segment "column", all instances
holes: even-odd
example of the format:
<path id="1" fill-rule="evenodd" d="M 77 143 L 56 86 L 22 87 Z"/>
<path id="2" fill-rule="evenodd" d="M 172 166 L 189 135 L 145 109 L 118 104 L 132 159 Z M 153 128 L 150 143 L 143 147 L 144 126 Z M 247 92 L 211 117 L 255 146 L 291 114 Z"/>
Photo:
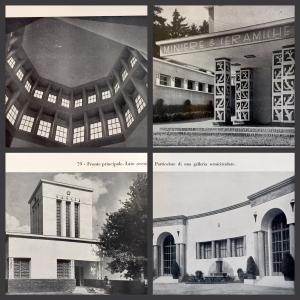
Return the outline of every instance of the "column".
<path id="1" fill-rule="evenodd" d="M 247 254 L 247 238 L 245 235 L 243 238 L 243 255 L 246 256 Z"/>
<path id="2" fill-rule="evenodd" d="M 145 103 L 147 103 L 147 90 L 146 83 L 143 81 L 139 79 L 132 77 L 131 76 L 131 80 L 135 88 L 142 98 L 144 99 Z"/>
<path id="3" fill-rule="evenodd" d="M 8 260 L 8 279 L 14 279 L 14 259 L 13 257 L 9 257 Z"/>
<path id="4" fill-rule="evenodd" d="M 57 121 L 58 117 L 58 111 L 56 111 L 54 117 L 50 133 L 49 138 L 49 139 L 54 140 L 55 140 L 56 128 Z"/>
<path id="5" fill-rule="evenodd" d="M 70 203 L 70 237 L 75 237 L 75 204 L 72 200 Z"/>
<path id="6" fill-rule="evenodd" d="M 254 250 L 254 260 L 256 263 L 258 267 L 259 264 L 258 248 L 258 232 L 254 232 L 253 234 Z"/>
<path id="7" fill-rule="evenodd" d="M 88 104 L 88 101 L 86 91 L 84 87 L 82 90 L 82 94 L 83 106 Z"/>
<path id="8" fill-rule="evenodd" d="M 215 241 L 212 241 L 212 246 L 211 244 L 212 250 L 212 258 L 216 258 L 215 245 Z"/>
<path id="9" fill-rule="evenodd" d="M 180 244 L 177 244 L 175 245 L 176 249 L 176 261 L 179 266 L 180 266 Z"/>
<path id="10" fill-rule="evenodd" d="M 227 255 L 225 256 L 230 257 L 232 256 L 231 247 L 231 241 L 229 237 L 227 240 L 227 252 L 226 250 L 227 254 L 226 252 Z"/>
<path id="11" fill-rule="evenodd" d="M 66 201 L 62 200 L 61 203 L 61 236 L 65 237 L 66 235 Z"/>
<path id="12" fill-rule="evenodd" d="M 277 51 L 273 51 L 272 58 L 272 122 L 282 122 L 282 52 L 283 51 L 279 50 Z"/>
<path id="13" fill-rule="evenodd" d="M 246 123 L 252 120 L 252 97 L 253 93 L 252 88 L 252 69 L 250 68 L 242 68 L 242 69 L 236 72 L 236 86 L 235 109 L 236 119 L 235 121 L 239 123 Z"/>
<path id="14" fill-rule="evenodd" d="M 180 244 L 180 265 L 179 263 L 180 269 L 180 275 L 183 276 L 184 276 L 186 268 L 185 265 L 185 244 Z"/>
<path id="15" fill-rule="evenodd" d="M 196 242 L 196 259 L 201 259 L 200 252 L 200 243 Z"/>
<path id="16" fill-rule="evenodd" d="M 75 261 L 72 259 L 70 262 L 70 279 L 75 279 Z"/>
<path id="17" fill-rule="evenodd" d="M 231 256 L 234 257 L 236 256 L 236 241 L 237 240 L 233 239 L 231 241 Z"/>
<path id="18" fill-rule="evenodd" d="M 72 113 L 69 117 L 69 122 L 67 137 L 67 144 L 72 145 L 73 143 L 73 126 Z"/>
<path id="19" fill-rule="evenodd" d="M 205 257 L 204 249 L 204 245 L 202 242 L 200 245 L 200 250 L 201 258 L 204 259 Z"/>
<path id="20" fill-rule="evenodd" d="M 220 245 L 217 241 L 217 243 L 215 243 L 215 257 L 218 258 L 220 257 Z"/>
<path id="21" fill-rule="evenodd" d="M 259 263 L 258 265 L 259 271 L 259 275 L 260 277 L 265 276 L 265 253 L 264 236 L 264 232 L 262 231 L 258 231 L 258 259 Z"/>
<path id="22" fill-rule="evenodd" d="M 295 257 L 295 225 L 296 224 L 292 223 L 290 224 L 289 225 L 289 241 L 290 253 L 293 257 L 294 259 Z"/>
<path id="23" fill-rule="evenodd" d="M 108 135 L 108 126 L 106 120 L 105 115 L 100 105 L 98 109 L 99 115 L 99 116 L 102 126 L 102 133 L 103 137 L 109 136 Z"/>
<path id="24" fill-rule="evenodd" d="M 175 77 L 171 76 L 170 85 L 171 87 L 175 87 Z"/>
<path id="25" fill-rule="evenodd" d="M 42 99 L 43 100 L 48 101 L 48 97 L 50 93 L 51 85 L 52 84 L 48 84 L 47 88 L 44 93 Z"/>
<path id="26" fill-rule="evenodd" d="M 32 88 L 30 93 L 31 93 L 33 96 L 36 89 L 37 88 L 39 83 L 39 79 L 38 79 L 33 83 Z"/>
<path id="27" fill-rule="evenodd" d="M 124 132 L 125 131 L 127 127 L 125 119 L 120 107 L 119 104 L 114 101 L 114 106 L 116 114 L 119 120 L 122 132 Z"/>
<path id="28" fill-rule="evenodd" d="M 112 99 L 115 93 L 114 92 L 114 90 L 110 82 L 110 81 L 107 80 L 106 82 L 109 89 L 111 93 L 111 97 Z"/>
<path id="29" fill-rule="evenodd" d="M 226 58 L 220 58 L 215 60 L 215 83 L 214 106 L 214 124 L 219 125 L 227 125 L 231 124 L 231 113 L 230 109 L 231 93 L 231 75 L 230 60 Z"/>
<path id="30" fill-rule="evenodd" d="M 85 141 L 89 141 L 90 137 L 89 136 L 89 125 L 87 113 L 88 112 L 84 111 L 84 136 L 85 134 L 84 139 Z"/>
<path id="31" fill-rule="evenodd" d="M 282 117 L 283 123 L 289 123 L 293 124 L 295 121 L 295 46 L 289 47 L 284 47 L 282 51 Z"/>
<path id="32" fill-rule="evenodd" d="M 153 263 L 154 275 L 155 277 L 159 276 L 159 270 L 158 255 L 158 245 L 153 245 Z"/>
<path id="33" fill-rule="evenodd" d="M 39 110 L 38 114 L 34 121 L 33 127 L 31 132 L 34 134 L 36 134 L 38 130 L 39 125 L 41 117 L 42 117 L 43 110 L 43 106 L 41 106 Z"/>
<path id="34" fill-rule="evenodd" d="M 187 79 L 183 79 L 183 87 L 186 91 L 188 88 L 188 80 Z"/>

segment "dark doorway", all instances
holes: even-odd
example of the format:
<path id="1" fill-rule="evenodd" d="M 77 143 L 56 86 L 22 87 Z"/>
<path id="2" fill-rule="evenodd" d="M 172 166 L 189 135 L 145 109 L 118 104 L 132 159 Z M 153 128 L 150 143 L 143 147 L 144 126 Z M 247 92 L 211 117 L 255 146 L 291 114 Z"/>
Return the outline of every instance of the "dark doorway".
<path id="1" fill-rule="evenodd" d="M 170 275 L 171 273 L 171 268 L 174 261 L 175 263 L 176 259 L 176 248 L 173 236 L 172 235 L 168 235 L 164 240 L 163 247 L 163 260 L 164 266 L 163 264 L 164 275 Z"/>
<path id="2" fill-rule="evenodd" d="M 83 267 L 79 266 L 75 266 L 75 272 L 76 286 L 79 286 L 83 285 Z"/>

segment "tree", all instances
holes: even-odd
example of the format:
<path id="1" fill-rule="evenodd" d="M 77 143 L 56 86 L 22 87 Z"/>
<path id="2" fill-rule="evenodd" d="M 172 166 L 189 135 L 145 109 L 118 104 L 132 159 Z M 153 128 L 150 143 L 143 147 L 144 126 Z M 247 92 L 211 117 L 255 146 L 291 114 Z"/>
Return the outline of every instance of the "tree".
<path id="1" fill-rule="evenodd" d="M 281 272 L 283 273 L 285 280 L 293 281 L 295 276 L 295 263 L 294 259 L 290 253 L 289 252 L 285 252 L 287 253 L 284 253 L 282 262 L 281 267 Z"/>
<path id="2" fill-rule="evenodd" d="M 128 197 L 122 204 L 122 206 L 118 211 L 107 214 L 106 222 L 102 228 L 102 232 L 99 236 L 99 248 L 98 255 L 104 254 L 103 255 L 112 259 L 108 264 L 108 268 L 112 273 L 123 272 L 126 278 L 137 279 L 141 279 L 142 275 L 147 273 L 147 241 L 146 243 L 147 229 L 147 176 L 139 174 L 133 183 L 129 188 Z"/>
<path id="3" fill-rule="evenodd" d="M 175 9 L 172 16 L 173 18 L 171 22 L 171 25 L 168 25 L 169 30 L 169 34 L 170 38 L 174 38 L 183 37 L 187 36 L 189 32 L 189 28 L 187 23 L 183 23 L 186 19 L 186 17 L 182 17 L 178 11 L 179 10 Z"/>
<path id="4" fill-rule="evenodd" d="M 209 22 L 208 24 L 207 20 L 203 20 L 203 22 L 201 26 L 199 26 L 199 34 L 202 34 L 209 33 Z"/>
<path id="5" fill-rule="evenodd" d="M 250 256 L 249 258 L 248 256 L 247 263 L 247 267 L 246 271 L 247 275 L 247 278 L 251 279 L 255 279 L 256 278 L 257 268 L 256 264 L 252 256 Z"/>

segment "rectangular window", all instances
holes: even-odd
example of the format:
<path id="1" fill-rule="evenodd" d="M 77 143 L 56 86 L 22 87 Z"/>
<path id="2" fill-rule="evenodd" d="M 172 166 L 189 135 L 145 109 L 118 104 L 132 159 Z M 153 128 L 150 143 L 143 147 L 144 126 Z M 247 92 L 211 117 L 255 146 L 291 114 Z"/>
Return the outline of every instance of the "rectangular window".
<path id="1" fill-rule="evenodd" d="M 124 82 L 127 77 L 128 75 L 128 72 L 124 69 L 122 73 L 122 79 Z"/>
<path id="2" fill-rule="evenodd" d="M 207 243 L 203 243 L 204 253 L 204 259 L 210 259 L 212 255 L 212 246 L 211 242 L 205 242 Z"/>
<path id="3" fill-rule="evenodd" d="M 89 96 L 88 97 L 88 102 L 89 104 L 92 103 L 96 102 L 97 98 L 96 99 L 96 94 L 94 94 Z"/>
<path id="4" fill-rule="evenodd" d="M 97 123 L 90 124 L 90 139 L 92 140 L 100 138 L 102 138 L 102 123 L 100 122 L 95 122 Z"/>
<path id="5" fill-rule="evenodd" d="M 187 89 L 192 90 L 193 90 L 193 85 L 194 81 L 188 80 L 187 83 Z"/>
<path id="6" fill-rule="evenodd" d="M 203 91 L 203 83 L 199 82 L 198 83 L 198 91 Z"/>
<path id="7" fill-rule="evenodd" d="M 80 213 L 79 208 L 79 204 L 77 203 L 75 203 L 75 237 L 78 238 L 79 238 L 79 223 L 80 225 L 79 219 Z"/>
<path id="8" fill-rule="evenodd" d="M 133 122 L 134 120 L 132 115 L 129 109 L 125 112 L 125 116 L 127 127 L 131 127 L 130 126 Z"/>
<path id="9" fill-rule="evenodd" d="M 69 260 L 63 260 L 59 259 L 58 261 L 57 259 L 57 278 L 60 279 L 67 279 L 71 277 L 71 261 Z"/>
<path id="10" fill-rule="evenodd" d="M 14 68 L 16 62 L 14 58 L 12 57 L 10 57 L 7 61 L 7 62 L 12 69 Z"/>
<path id="11" fill-rule="evenodd" d="M 116 134 L 121 133 L 121 128 L 120 123 L 118 118 L 112 118 L 114 119 L 110 119 L 107 121 L 108 127 L 109 135 L 113 135 Z"/>
<path id="12" fill-rule="evenodd" d="M 70 104 L 70 101 L 68 99 L 62 98 L 62 100 L 61 105 L 67 108 L 69 108 Z"/>
<path id="13" fill-rule="evenodd" d="M 226 257 L 227 253 L 227 240 L 220 240 L 222 241 L 218 241 L 219 245 L 219 257 L 222 258 Z"/>
<path id="14" fill-rule="evenodd" d="M 16 74 L 19 80 L 22 81 L 22 80 L 24 76 L 24 74 L 22 70 L 20 69 L 19 69 Z"/>
<path id="15" fill-rule="evenodd" d="M 52 103 L 56 103 L 57 96 L 52 94 L 49 94 L 48 99 L 48 101 Z"/>
<path id="16" fill-rule="evenodd" d="M 183 80 L 182 78 L 175 77 L 175 87 L 180 88 L 182 88 L 182 84 Z"/>
<path id="17" fill-rule="evenodd" d="M 14 258 L 14 278 L 17 279 L 26 279 L 30 278 L 30 258 Z"/>
<path id="18" fill-rule="evenodd" d="M 160 77 L 159 76 L 160 80 L 160 85 L 168 86 L 170 84 L 168 83 L 169 79 L 168 81 L 169 76 L 162 74 L 159 75 Z"/>
<path id="19" fill-rule="evenodd" d="M 39 124 L 38 131 L 37 130 L 37 135 L 44 137 L 49 138 L 51 126 L 51 124 L 52 123 L 48 122 L 41 120 Z"/>
<path id="20" fill-rule="evenodd" d="M 111 98 L 111 94 L 110 90 L 105 90 L 107 91 L 103 91 L 102 94 L 102 99 L 104 100 L 110 98 Z"/>
<path id="21" fill-rule="evenodd" d="M 56 141 L 66 144 L 67 138 L 67 128 L 57 125 L 56 129 L 55 140 Z"/>
<path id="22" fill-rule="evenodd" d="M 118 82 L 117 82 L 114 87 L 115 94 L 116 93 L 119 91 L 120 86 Z"/>
<path id="23" fill-rule="evenodd" d="M 212 85 L 208 84 L 208 93 L 213 93 L 214 87 L 214 85 Z"/>
<path id="24" fill-rule="evenodd" d="M 14 125 L 18 114 L 19 112 L 17 108 L 16 109 L 15 105 L 12 105 L 9 111 L 6 116 L 6 117 L 12 125 Z"/>
<path id="25" fill-rule="evenodd" d="M 131 57 L 130 62 L 132 68 L 133 68 L 137 61 L 136 57 L 132 56 L 134 57 Z"/>
<path id="26" fill-rule="evenodd" d="M 135 98 L 135 101 L 138 112 L 139 113 L 143 110 L 146 105 L 143 98 L 139 95 Z"/>
<path id="27" fill-rule="evenodd" d="M 82 105 L 82 99 L 81 98 L 76 100 L 75 101 L 75 106 L 74 104 L 75 108 L 83 106 Z"/>
<path id="28" fill-rule="evenodd" d="M 19 129 L 27 132 L 31 132 L 33 126 L 34 120 L 34 118 L 30 116 L 26 115 L 23 115 L 22 118 L 21 123 L 19 127 Z"/>
<path id="29" fill-rule="evenodd" d="M 30 82 L 28 81 L 26 81 L 25 85 L 25 89 L 29 92 L 28 93 L 31 91 L 31 87 L 32 87 Z"/>
<path id="30" fill-rule="evenodd" d="M 70 237 L 70 204 L 71 204 L 70 202 L 66 202 L 66 236 L 69 237 Z"/>
<path id="31" fill-rule="evenodd" d="M 73 136 L 73 144 L 84 142 L 84 126 L 79 127 L 75 128 L 74 127 Z"/>
<path id="32" fill-rule="evenodd" d="M 61 236 L 62 232 L 61 234 L 61 201 L 59 200 L 57 200 L 56 205 L 56 224 L 57 232 L 57 236 Z"/>
<path id="33" fill-rule="evenodd" d="M 242 237 L 237 238 L 231 239 L 232 251 L 232 256 L 241 257 L 239 256 L 244 256 L 244 238 Z"/>
<path id="34" fill-rule="evenodd" d="M 42 99 L 43 95 L 43 91 L 39 90 L 35 90 L 34 95 L 35 98 Z"/>

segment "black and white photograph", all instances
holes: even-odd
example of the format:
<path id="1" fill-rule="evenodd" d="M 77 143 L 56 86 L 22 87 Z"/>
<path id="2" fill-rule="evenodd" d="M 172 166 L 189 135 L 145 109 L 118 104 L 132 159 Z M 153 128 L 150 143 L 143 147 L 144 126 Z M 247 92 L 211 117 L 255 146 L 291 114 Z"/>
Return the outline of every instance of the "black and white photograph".
<path id="1" fill-rule="evenodd" d="M 61 294 L 94 295 L 129 294 L 147 294 L 147 241 L 146 237 L 147 219 L 147 173 L 130 170 L 123 172 L 110 172 L 104 171 L 82 172 L 78 170 L 74 172 L 49 172 L 44 164 L 45 172 L 38 171 L 30 172 L 6 172 L 6 279 L 7 295 L 34 295 L 38 294 L 53 295 Z M 61 159 L 71 161 L 64 156 L 68 156 L 60 154 Z M 100 154 L 96 159 L 103 160 Z M 10 165 L 14 164 L 10 156 Z M 28 159 L 27 164 L 34 163 Z"/>
<path id="2" fill-rule="evenodd" d="M 294 155 L 290 153 L 271 154 L 267 153 L 225 153 L 169 153 L 168 154 L 154 154 L 153 202 L 153 264 L 154 272 L 153 295 L 290 295 L 294 294 L 295 262 L 295 194 Z"/>
<path id="3" fill-rule="evenodd" d="M 5 67 L 6 77 L 5 87 L 6 147 L 18 148 L 54 147 L 147 147 L 147 139 L 147 6 L 103 6 L 64 6 L 60 7 L 34 6 L 28 7 L 6 6 L 6 63 Z"/>
<path id="4" fill-rule="evenodd" d="M 160 6 L 154 6 L 153 37 L 153 145 L 157 147 L 295 147 L 295 8 L 291 5 L 218 5 L 196 6 L 192 5 Z"/>

